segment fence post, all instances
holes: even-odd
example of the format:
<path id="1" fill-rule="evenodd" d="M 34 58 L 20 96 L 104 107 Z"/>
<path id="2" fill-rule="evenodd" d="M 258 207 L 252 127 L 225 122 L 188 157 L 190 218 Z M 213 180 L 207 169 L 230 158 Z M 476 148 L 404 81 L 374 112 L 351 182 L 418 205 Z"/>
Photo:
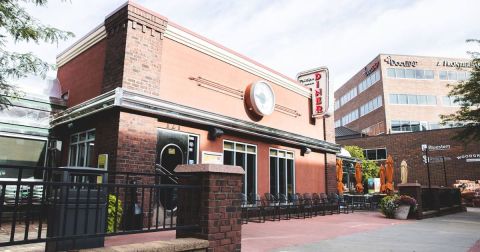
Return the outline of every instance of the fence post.
<path id="1" fill-rule="evenodd" d="M 205 164 L 199 164 L 197 165 L 181 165 L 176 167 L 175 171 L 180 177 L 180 185 L 196 185 L 200 186 L 195 195 L 187 195 L 193 190 L 179 190 L 178 199 L 178 205 L 177 222 L 179 226 L 193 223 L 198 224 L 199 229 L 177 229 L 177 238 L 192 237 L 209 240 L 209 251 L 241 251 L 241 197 L 243 176 L 244 172 L 243 168 L 236 166 Z"/>

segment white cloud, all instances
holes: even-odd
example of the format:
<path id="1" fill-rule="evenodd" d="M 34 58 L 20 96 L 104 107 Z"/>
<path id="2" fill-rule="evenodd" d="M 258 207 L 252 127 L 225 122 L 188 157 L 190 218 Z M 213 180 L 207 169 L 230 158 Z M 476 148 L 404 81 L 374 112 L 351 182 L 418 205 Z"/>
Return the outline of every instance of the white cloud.
<path id="1" fill-rule="evenodd" d="M 346 81 L 379 53 L 426 55 L 452 57 L 468 57 L 465 53 L 469 47 L 464 41 L 469 38 L 480 38 L 477 26 L 480 20 L 480 16 L 476 13 L 480 6 L 480 1 L 471 0 L 405 1 L 400 0 L 390 1 L 330 1 L 326 0 L 316 1 L 258 1 L 190 0 L 176 1 L 142 0 L 138 3 L 163 15 L 183 26 L 239 52 L 291 77 L 303 70 L 320 66 L 329 66 L 332 77 L 332 85 L 336 88 Z M 47 8 L 27 7 L 42 22 L 75 32 L 77 38 L 59 44 L 58 48 L 50 45 L 16 45 L 16 49 L 33 51 L 50 62 L 54 62 L 57 54 L 103 21 L 105 16 L 122 4 L 124 0 L 99 1 L 95 0 L 74 0 L 70 2 L 50 1 Z"/>

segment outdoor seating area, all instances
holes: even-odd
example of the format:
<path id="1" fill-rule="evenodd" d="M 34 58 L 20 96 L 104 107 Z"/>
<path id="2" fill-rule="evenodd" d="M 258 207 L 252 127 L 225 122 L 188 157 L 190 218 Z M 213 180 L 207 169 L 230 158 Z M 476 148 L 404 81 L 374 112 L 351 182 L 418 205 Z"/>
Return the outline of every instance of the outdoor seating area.
<path id="1" fill-rule="evenodd" d="M 346 214 L 352 213 L 356 210 L 364 210 L 375 211 L 380 200 L 384 195 L 357 194 L 353 195 L 346 194 L 340 195 L 333 193 L 328 194 L 322 193 L 313 193 L 277 194 L 265 193 L 263 197 L 258 194 L 249 194 L 251 195 L 242 194 L 242 223 L 247 224 L 252 221 L 257 222 L 288 220 L 293 218 L 298 219 L 313 218 L 311 217 L 330 215 L 343 213 Z"/>

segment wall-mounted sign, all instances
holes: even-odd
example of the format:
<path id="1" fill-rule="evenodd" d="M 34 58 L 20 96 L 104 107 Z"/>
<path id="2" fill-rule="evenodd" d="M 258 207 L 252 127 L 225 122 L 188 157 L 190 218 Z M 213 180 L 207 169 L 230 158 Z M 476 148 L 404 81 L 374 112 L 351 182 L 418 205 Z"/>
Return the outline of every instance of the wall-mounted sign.
<path id="1" fill-rule="evenodd" d="M 223 163 L 223 153 L 217 152 L 212 152 L 202 151 L 202 164 L 218 164 L 222 165 Z"/>
<path id="2" fill-rule="evenodd" d="M 370 67 L 366 66 L 364 69 L 364 75 L 367 76 L 368 76 L 376 70 L 377 70 L 380 64 L 380 62 L 377 62 L 375 63 L 371 66 Z"/>
<path id="3" fill-rule="evenodd" d="M 460 68 L 471 68 L 474 66 L 479 65 L 476 63 L 468 62 L 452 61 L 444 60 L 442 61 L 437 61 L 437 66 L 449 67 Z"/>
<path id="4" fill-rule="evenodd" d="M 434 146 L 432 145 L 428 145 L 428 151 L 433 151 L 448 150 L 450 149 L 450 145 L 438 145 Z M 422 151 L 426 151 L 427 147 L 427 144 L 423 144 L 421 145 Z"/>
<path id="5" fill-rule="evenodd" d="M 245 101 L 248 109 L 254 113 L 259 116 L 266 116 L 272 114 L 275 108 L 275 95 L 271 86 L 267 82 L 263 81 L 257 81 L 257 82 L 250 84 L 247 88 L 245 92 L 246 93 L 245 97 Z"/>
<path id="6" fill-rule="evenodd" d="M 444 161 L 450 161 L 451 159 L 450 157 L 438 156 L 429 156 L 428 159 L 428 163 L 442 163 Z M 427 163 L 427 156 L 425 155 L 423 155 L 423 162 L 426 163 Z"/>
<path id="7" fill-rule="evenodd" d="M 99 154 L 98 156 L 97 167 L 102 169 L 107 170 L 108 168 L 108 154 Z"/>
<path id="8" fill-rule="evenodd" d="M 466 154 L 458 156 L 457 155 L 457 159 L 460 160 L 465 159 L 466 162 L 480 162 L 480 154 Z"/>
<path id="9" fill-rule="evenodd" d="M 388 65 L 393 66 L 410 67 L 417 67 L 415 66 L 419 63 L 416 61 L 398 61 L 391 58 L 391 56 L 389 56 L 384 59 L 384 60 Z"/>
<path id="10" fill-rule="evenodd" d="M 303 85 L 311 88 L 312 98 L 312 117 L 316 118 L 324 116 L 328 110 L 329 102 L 329 80 L 328 69 L 324 67 L 301 72 L 297 76 L 297 80 Z"/>

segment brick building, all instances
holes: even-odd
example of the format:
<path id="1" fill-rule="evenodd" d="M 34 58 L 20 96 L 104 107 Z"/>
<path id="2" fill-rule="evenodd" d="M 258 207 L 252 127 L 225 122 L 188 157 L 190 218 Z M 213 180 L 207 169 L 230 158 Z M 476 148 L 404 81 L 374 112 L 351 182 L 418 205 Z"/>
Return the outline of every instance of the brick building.
<path id="1" fill-rule="evenodd" d="M 68 110 L 56 115 L 52 122 L 52 134 L 62 140 L 63 150 L 60 165 L 97 167 L 98 154 L 108 154 L 108 169 L 112 171 L 158 172 L 169 173 L 179 164 L 222 163 L 242 166 L 246 172 L 243 191 L 247 193 L 264 193 L 323 192 L 335 189 L 335 153 L 339 151 L 339 146 L 334 144 L 333 117 L 321 119 L 312 119 L 311 91 L 297 82 L 254 61 L 171 22 L 167 18 L 133 3 L 128 2 L 105 18 L 104 22 L 57 57 L 58 77 L 64 93 L 68 95 Z"/>
<path id="2" fill-rule="evenodd" d="M 451 186 L 455 181 L 461 179 L 476 180 L 480 179 L 480 142 L 472 142 L 468 144 L 452 139 L 461 128 L 455 128 L 453 129 L 442 129 L 396 134 L 383 135 L 341 140 L 337 140 L 337 143 L 344 145 L 355 145 L 363 148 L 368 159 L 372 159 L 384 164 L 387 155 L 391 155 L 394 159 L 394 180 L 395 184 L 400 184 L 400 162 L 405 159 L 409 167 L 408 172 L 408 182 L 417 182 L 423 185 L 428 185 L 428 175 L 426 161 L 426 153 L 422 151 L 422 144 L 427 144 L 430 149 L 428 154 L 429 160 L 431 185 L 445 186 L 445 172 L 446 174 L 447 185 Z M 444 170 L 443 160 L 445 160 L 445 171 Z"/>
<path id="3" fill-rule="evenodd" d="M 438 57 L 410 56 L 404 55 L 381 54 L 376 57 L 335 92 L 335 128 L 342 126 L 370 135 L 374 135 L 429 130 L 445 127 L 453 127 L 461 125 L 457 121 L 445 126 L 440 125 L 440 115 L 452 113 L 458 109 L 458 105 L 454 103 L 454 98 L 447 96 L 450 89 L 446 84 L 454 84 L 458 81 L 469 79 L 471 67 L 468 59 L 457 59 Z"/>

